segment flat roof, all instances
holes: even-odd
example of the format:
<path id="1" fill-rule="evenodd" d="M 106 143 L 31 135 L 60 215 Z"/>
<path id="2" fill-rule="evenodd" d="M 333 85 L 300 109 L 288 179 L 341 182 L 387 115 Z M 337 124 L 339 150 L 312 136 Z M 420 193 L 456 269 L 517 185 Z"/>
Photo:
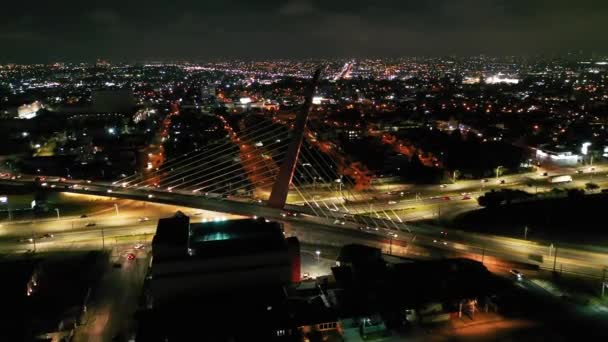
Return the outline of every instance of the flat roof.
<path id="1" fill-rule="evenodd" d="M 268 222 L 258 219 L 242 219 L 234 220 L 191 224 L 190 228 L 189 247 L 193 254 L 200 257 L 219 257 L 231 255 L 238 255 L 249 254 L 257 252 L 267 252 L 275 250 L 285 250 L 287 246 L 280 224 L 276 222 Z"/>

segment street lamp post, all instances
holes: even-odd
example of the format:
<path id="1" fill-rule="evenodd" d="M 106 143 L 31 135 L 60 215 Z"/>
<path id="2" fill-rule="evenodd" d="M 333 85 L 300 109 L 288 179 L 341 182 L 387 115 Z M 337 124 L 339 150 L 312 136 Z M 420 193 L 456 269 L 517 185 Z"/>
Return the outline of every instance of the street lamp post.
<path id="1" fill-rule="evenodd" d="M 320 250 L 316 250 L 315 252 L 317 259 L 318 264 L 320 261 L 320 256 L 321 252 Z"/>
<path id="2" fill-rule="evenodd" d="M 393 233 L 388 236 L 390 236 L 389 249 L 389 255 L 392 255 L 392 248 L 393 238 L 397 238 L 399 236 L 395 233 Z"/>
<path id="3" fill-rule="evenodd" d="M 59 208 L 55 208 L 55 210 L 57 214 L 57 218 L 59 221 L 60 217 L 60 212 Z"/>
<path id="4" fill-rule="evenodd" d="M 602 292 L 601 294 L 603 298 L 605 292 L 605 288 L 608 287 L 608 282 L 606 280 L 606 267 L 603 268 L 602 283 Z"/>
<path id="5" fill-rule="evenodd" d="M 0 197 L 0 203 L 6 204 L 8 215 L 9 222 L 12 218 L 10 207 L 8 200 L 8 196 L 4 196 Z"/>
<path id="6" fill-rule="evenodd" d="M 33 252 L 36 253 L 36 240 L 34 235 L 34 231 L 32 229 L 32 238 L 33 248 Z"/>
<path id="7" fill-rule="evenodd" d="M 105 238 L 103 224 L 101 227 L 102 246 L 102 249 L 105 250 Z"/>
<path id="8" fill-rule="evenodd" d="M 555 247 L 554 254 L 553 272 L 556 272 L 556 267 L 557 251 L 557 247 Z"/>
<path id="9" fill-rule="evenodd" d="M 496 175 L 496 179 L 498 179 L 500 175 L 500 173 L 502 170 L 503 166 L 497 166 L 495 170 Z"/>

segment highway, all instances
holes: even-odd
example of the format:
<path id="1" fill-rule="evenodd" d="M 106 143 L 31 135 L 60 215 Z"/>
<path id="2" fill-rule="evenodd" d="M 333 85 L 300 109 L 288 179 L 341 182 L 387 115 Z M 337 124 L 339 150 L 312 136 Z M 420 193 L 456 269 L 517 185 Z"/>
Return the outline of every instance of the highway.
<path id="1" fill-rule="evenodd" d="M 524 240 L 441 229 L 435 227 L 416 225 L 409 222 L 422 218 L 474 209 L 477 205 L 475 200 L 464 199 L 462 193 L 471 193 L 471 197 L 475 196 L 472 190 L 480 185 L 481 181 L 464 181 L 444 187 L 432 186 L 418 187 L 421 193 L 435 191 L 434 196 L 420 199 L 401 199 L 395 204 L 389 204 L 384 196 L 371 204 L 392 213 L 396 213 L 398 218 L 379 218 L 380 228 L 369 227 L 342 219 L 344 212 L 338 208 L 331 212 L 333 217 L 319 217 L 305 211 L 296 217 L 283 218 L 281 210 L 269 208 L 252 201 L 240 202 L 222 199 L 207 198 L 185 193 L 135 189 L 95 184 L 67 189 L 74 182 L 56 182 L 56 188 L 75 193 L 82 193 L 183 206 L 189 208 L 197 208 L 239 216 L 258 216 L 287 222 L 290 230 L 305 241 L 336 241 L 341 244 L 352 242 L 366 242 L 382 243 L 385 248 L 391 239 L 395 246 L 406 246 L 409 253 L 415 251 L 419 256 L 456 255 L 480 258 L 481 254 L 488 260 L 498 259 L 537 264 L 543 268 L 552 269 L 554 264 L 563 271 L 599 277 L 608 260 L 604 246 L 565 245 L 552 247 Z M 134 213 L 130 215 L 126 212 L 118 217 L 101 217 L 94 227 L 71 226 L 76 219 L 66 220 L 59 229 L 56 221 L 37 225 L 37 234 L 54 231 L 58 232 L 52 241 L 38 241 L 39 248 L 51 248 L 75 241 L 100 241 L 101 227 L 105 228 L 103 235 L 109 239 L 127 235 L 152 234 L 156 225 L 152 223 L 138 222 L 138 217 L 145 215 L 156 218 L 170 213 Z M 28 250 L 27 243 L 16 243 L 19 238 L 33 235 L 27 225 L 22 229 L 13 228 L 6 224 L 0 230 L 0 250 Z M 502 177 L 506 184 L 488 184 L 486 188 L 499 187 L 527 186 L 527 182 L 537 181 L 543 185 L 543 189 L 549 189 L 553 187 L 541 173 Z M 586 173 L 573 175 L 574 181 L 568 187 L 582 185 L 593 176 L 597 184 L 607 184 L 606 169 L 599 169 L 591 175 Z M 0 183 L 24 184 L 14 180 L 0 180 Z M 303 207 L 290 205 L 291 210 Z M 386 196 L 401 197 L 399 193 Z M 557 259 L 553 248 L 557 247 Z M 367 206 L 361 203 L 361 210 Z M 393 234 L 393 238 L 389 239 L 389 234 Z"/>
<path id="2" fill-rule="evenodd" d="M 287 234 L 298 236 L 304 242 L 312 243 L 342 245 L 348 243 L 361 243 L 380 247 L 387 251 L 390 243 L 395 254 L 418 257 L 465 256 L 480 260 L 482 253 L 487 263 L 495 259 L 538 264 L 543 268 L 551 269 L 556 262 L 556 268 L 593 277 L 600 277 L 604 266 L 608 265 L 608 256 L 602 248 L 595 250 L 586 246 L 557 246 L 557 260 L 554 248 L 529 241 L 464 232 L 444 230 L 444 235 L 436 227 L 412 226 L 412 233 L 395 229 L 364 229 L 360 226 L 350 222 L 343 225 L 335 225 L 322 218 L 306 215 L 286 219 L 277 214 L 276 217 L 268 217 L 284 221 Z M 20 252 L 33 251 L 34 245 L 31 241 L 18 242 L 24 238 L 36 237 L 36 250 L 59 250 L 77 248 L 99 248 L 104 243 L 108 246 L 127 241 L 137 242 L 148 241 L 155 230 L 157 218 L 169 216 L 177 210 L 181 210 L 192 217 L 193 222 L 202 222 L 206 220 L 215 220 L 230 219 L 241 216 L 222 214 L 201 210 L 188 206 L 178 206 L 151 204 L 145 206 L 129 201 L 120 205 L 125 208 L 117 215 L 111 210 L 82 219 L 74 217 L 47 221 L 4 223 L 0 230 L 0 252 Z M 39 238 L 46 233 L 54 234 L 53 238 Z M 268 208 L 253 206 L 261 211 L 272 212 Z M 148 217 L 147 221 L 140 221 L 143 217 Z M 86 226 L 93 222 L 95 226 Z"/>

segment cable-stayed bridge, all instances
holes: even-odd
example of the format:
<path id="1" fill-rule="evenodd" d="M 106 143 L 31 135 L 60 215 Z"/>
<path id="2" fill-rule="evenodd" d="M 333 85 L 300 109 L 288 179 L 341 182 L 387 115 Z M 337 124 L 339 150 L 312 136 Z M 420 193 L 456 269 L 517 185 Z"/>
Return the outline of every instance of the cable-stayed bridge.
<path id="1" fill-rule="evenodd" d="M 371 229 L 408 230 L 394 210 L 373 207 L 369 196 L 360 190 L 360 173 L 345 166 L 345 159 L 331 143 L 321 141 L 315 132 L 317 123 L 308 120 L 313 98 L 321 72 L 318 68 L 304 93 L 304 102 L 293 120 L 283 120 L 255 114 L 248 115 L 236 120 L 229 115 L 218 115 L 219 129 L 226 133 L 224 139 L 204 148 L 196 148 L 186 153 L 169 159 L 157 158 L 143 170 L 109 183 L 68 181 L 53 183 L 56 190 L 192 205 L 205 209 L 251 216 L 301 216 L 335 225 L 354 225 Z M 163 124 L 159 142 L 170 136 L 170 120 Z M 175 116 L 179 110 L 174 104 L 170 113 Z"/>

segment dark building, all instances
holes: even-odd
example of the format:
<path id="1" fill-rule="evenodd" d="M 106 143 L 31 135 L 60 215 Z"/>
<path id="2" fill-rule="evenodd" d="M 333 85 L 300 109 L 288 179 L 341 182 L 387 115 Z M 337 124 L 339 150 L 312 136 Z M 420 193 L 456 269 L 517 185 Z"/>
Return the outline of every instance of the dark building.
<path id="1" fill-rule="evenodd" d="M 288 289 L 294 280 L 299 280 L 299 246 L 296 238 L 285 238 L 281 224 L 260 219 L 248 219 L 200 223 L 191 223 L 188 217 L 179 212 L 173 217 L 159 220 L 157 231 L 152 244 L 152 262 L 145 286 L 146 308 L 140 315 L 138 341 L 170 341 L 197 340 L 216 341 L 253 339 L 266 340 L 285 338 L 293 331 L 292 317 L 289 313 Z M 297 270 L 298 278 L 293 279 Z"/>
<path id="2" fill-rule="evenodd" d="M 104 112 L 111 113 L 130 112 L 135 106 L 135 101 L 132 89 L 104 89 L 102 90 L 96 90 L 92 92 L 92 110 L 95 112 Z"/>

